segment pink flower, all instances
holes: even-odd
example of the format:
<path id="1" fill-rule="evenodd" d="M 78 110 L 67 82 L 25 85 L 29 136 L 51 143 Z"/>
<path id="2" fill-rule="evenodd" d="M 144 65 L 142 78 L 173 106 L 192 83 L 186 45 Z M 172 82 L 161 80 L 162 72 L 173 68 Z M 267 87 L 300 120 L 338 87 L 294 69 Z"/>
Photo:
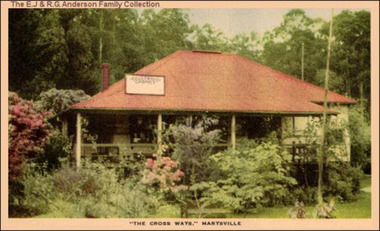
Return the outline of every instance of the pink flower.
<path id="1" fill-rule="evenodd" d="M 153 168 L 155 164 L 155 161 L 153 160 L 154 159 L 148 158 L 146 164 L 147 167 L 149 168 Z"/>
<path id="2" fill-rule="evenodd" d="M 12 107 L 13 113 L 16 114 L 20 113 L 22 107 L 20 107 L 22 106 L 18 104 L 13 106 Z"/>
<path id="3" fill-rule="evenodd" d="M 177 163 L 175 161 L 171 160 L 168 162 L 169 167 L 170 166 L 173 167 L 177 167 Z"/>
<path id="4" fill-rule="evenodd" d="M 170 161 L 170 158 L 168 157 L 163 157 L 162 159 L 163 163 L 167 165 Z"/>
<path id="5" fill-rule="evenodd" d="M 180 170 L 178 170 L 177 169 L 176 174 L 178 174 L 179 177 L 183 177 L 184 176 L 184 172 Z"/>

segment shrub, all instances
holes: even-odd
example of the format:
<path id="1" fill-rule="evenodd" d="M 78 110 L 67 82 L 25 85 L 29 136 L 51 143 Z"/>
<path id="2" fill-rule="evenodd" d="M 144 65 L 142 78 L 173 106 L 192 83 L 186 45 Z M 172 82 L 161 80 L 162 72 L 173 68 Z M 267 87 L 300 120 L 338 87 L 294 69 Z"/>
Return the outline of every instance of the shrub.
<path id="1" fill-rule="evenodd" d="M 144 171 L 146 164 L 146 157 L 141 153 L 132 153 L 122 148 L 121 147 L 120 154 L 122 156 L 120 159 L 119 168 L 116 168 L 120 177 L 133 177 L 131 178 L 141 177 L 141 173 Z"/>
<path id="2" fill-rule="evenodd" d="M 185 175 L 183 182 L 187 185 L 193 184 L 197 182 L 200 182 L 208 177 L 210 171 L 209 171 L 207 159 L 213 152 L 214 145 L 219 141 L 219 130 L 214 130 L 208 131 L 208 127 L 212 121 L 212 120 L 206 119 L 202 120 L 193 127 L 180 124 L 172 125 L 170 127 L 164 134 L 164 141 L 168 147 L 168 155 L 170 150 L 172 150 L 172 158 L 180 163 L 180 168 L 184 171 Z"/>
<path id="3" fill-rule="evenodd" d="M 51 174 L 46 172 L 43 174 L 39 171 L 35 171 L 35 164 L 28 170 L 24 180 L 25 189 L 24 191 L 25 197 L 19 204 L 24 210 L 33 212 L 24 216 L 33 216 L 44 213 L 44 217 L 123 217 L 127 218 L 140 217 L 148 217 L 152 216 L 157 212 L 157 208 L 164 204 L 158 200 L 155 194 L 149 194 L 144 185 L 138 184 L 138 180 L 131 178 L 121 180 L 115 168 L 108 168 L 101 164 L 96 163 L 85 162 L 79 171 L 66 167 L 56 170 Z M 20 216 L 20 214 L 15 214 L 15 216 Z"/>
<path id="4" fill-rule="evenodd" d="M 135 182 L 125 181 L 117 185 L 110 187 L 108 192 L 103 194 L 98 197 L 92 197 L 84 199 L 85 217 L 89 217 L 98 218 L 102 217 L 105 218 L 115 218 L 119 217 L 128 218 L 140 218 L 149 217 L 157 213 L 157 209 L 161 204 L 161 202 L 157 200 L 154 194 L 147 194 L 144 187 L 141 185 L 136 185 Z"/>
<path id="5" fill-rule="evenodd" d="M 9 131 L 9 175 L 10 185 L 20 177 L 23 173 L 22 165 L 27 157 L 34 156 L 42 152 L 42 148 L 49 138 L 50 132 L 50 125 L 46 122 L 46 118 L 50 115 L 46 112 L 36 110 L 32 101 L 26 101 L 19 97 L 16 93 L 10 92 L 9 95 L 9 107 L 8 111 L 9 115 L 9 123 L 8 127 Z"/>
<path id="6" fill-rule="evenodd" d="M 8 170 L 9 176 L 9 200 L 10 214 L 17 216 L 19 214 L 27 215 L 29 213 L 38 213 L 38 211 L 31 211 L 34 209 L 27 208 L 20 204 L 23 196 L 24 187 L 23 182 L 24 167 L 26 161 L 31 158 L 39 155 L 42 151 L 43 147 L 49 138 L 51 127 L 46 121 L 46 120 L 50 113 L 36 110 L 32 101 L 27 101 L 19 97 L 16 93 L 10 92 L 9 95 L 9 105 L 8 112 L 9 116 L 8 127 L 8 138 L 9 150 L 8 148 L 9 164 Z"/>
<path id="7" fill-rule="evenodd" d="M 44 217 L 57 218 L 81 218 L 85 217 L 85 213 L 84 209 L 82 205 L 74 202 L 58 198 L 55 198 L 49 205 L 49 213 L 38 216 L 40 218 Z"/>
<path id="8" fill-rule="evenodd" d="M 179 124 L 171 125 L 165 132 L 163 136 L 165 154 L 170 155 L 171 153 L 173 159 L 179 162 L 179 165 L 184 174 L 182 181 L 184 185 L 176 187 L 175 190 L 181 190 L 181 192 L 173 195 L 176 201 L 180 202 L 181 206 L 181 217 L 187 217 L 189 204 L 193 204 L 194 200 L 199 212 L 199 218 L 201 215 L 203 206 L 198 199 L 199 193 L 196 188 L 191 191 L 188 190 L 189 186 L 207 180 L 210 176 L 211 170 L 213 166 L 209 166 L 209 156 L 214 153 L 215 144 L 217 144 L 220 138 L 220 130 L 214 128 L 214 126 L 217 122 L 217 120 L 213 118 L 202 117 L 197 119 L 197 121 L 194 126 Z"/>
<path id="9" fill-rule="evenodd" d="M 72 152 L 70 139 L 57 130 L 54 130 L 48 140 L 43 149 L 41 153 L 36 159 L 36 163 L 39 163 L 41 170 L 50 172 L 58 168 L 62 167 L 63 162 L 68 164 L 68 159 Z"/>
<path id="10" fill-rule="evenodd" d="M 22 216 L 23 217 L 35 216 L 49 211 L 49 204 L 51 204 L 55 196 L 54 183 L 53 185 L 52 176 L 48 174 L 42 175 L 40 171 L 36 171 L 36 164 L 32 163 L 33 164 L 26 164 L 22 182 L 23 187 L 22 191 L 23 197 L 18 197 L 18 201 L 11 205 L 10 208 L 12 216 L 18 217 Z M 23 212 L 18 211 L 18 208 L 22 210 Z"/>
<path id="11" fill-rule="evenodd" d="M 362 170 L 358 167 L 351 167 L 348 163 L 340 161 L 336 161 L 338 162 L 333 162 L 329 163 L 326 167 L 326 173 L 324 179 L 324 195 L 327 197 L 336 197 L 341 201 L 350 201 L 355 200 L 357 196 L 360 191 L 360 180 L 362 176 Z"/>
<path id="12" fill-rule="evenodd" d="M 66 111 L 70 108 L 70 106 L 74 104 L 85 100 L 91 97 L 82 90 L 60 89 L 53 88 L 49 90 L 41 93 L 38 98 L 38 102 L 37 100 L 35 105 L 43 110 L 52 112 L 52 114 L 56 115 Z"/>
<path id="13" fill-rule="evenodd" d="M 340 121 L 329 121 L 329 128 L 326 134 L 325 157 L 323 171 L 323 195 L 327 198 L 336 198 L 341 201 L 350 201 L 355 199 L 360 189 L 360 181 L 361 172 L 360 167 L 351 167 L 349 162 L 347 162 L 339 157 L 341 153 L 337 153 L 336 145 L 341 144 L 343 135 L 343 130 L 347 128 L 347 123 Z M 316 191 L 318 176 L 317 152 L 316 151 L 319 145 L 319 139 L 318 132 L 321 125 L 320 121 L 314 120 L 309 122 L 303 133 L 303 140 L 302 142 L 306 144 L 300 152 L 294 154 L 291 175 L 297 179 L 298 187 L 292 191 L 291 199 L 295 201 L 298 200 L 306 203 L 311 204 L 316 202 Z M 346 150 L 339 150 L 344 152 Z"/>
<path id="14" fill-rule="evenodd" d="M 202 200 L 209 204 L 218 204 L 231 209 L 235 212 L 245 212 L 252 208 L 257 208 L 263 206 L 270 206 L 287 203 L 287 198 L 289 198 L 289 188 L 297 183 L 294 178 L 289 176 L 289 164 L 291 160 L 291 156 L 276 143 L 269 140 L 260 142 L 254 141 L 249 149 L 228 150 L 211 156 L 210 159 L 218 166 L 220 178 L 214 182 L 204 182 L 192 186 L 191 189 L 202 191 Z"/>
<path id="15" fill-rule="evenodd" d="M 356 200 L 360 190 L 360 180 L 362 176 L 362 170 L 358 167 L 353 167 L 349 165 L 349 163 L 341 161 L 330 161 L 324 165 L 323 188 L 323 194 L 326 199 L 335 198 L 340 202 L 351 201 Z M 309 185 L 309 187 L 303 185 L 298 185 L 297 187 L 291 190 L 290 201 L 301 201 L 307 204 L 313 204 L 317 202 L 317 195 L 316 191 L 317 189 L 315 185 Z M 319 166 L 315 165 L 309 165 L 309 172 L 317 172 Z"/>
<path id="16" fill-rule="evenodd" d="M 66 195 L 73 199 L 79 197 L 95 196 L 96 193 L 99 193 L 100 187 L 103 185 L 100 185 L 102 179 L 99 179 L 96 172 L 91 172 L 86 169 L 79 171 L 75 171 L 77 170 L 67 167 L 66 167 L 58 171 L 53 174 L 53 178 L 54 184 L 58 192 Z"/>
<path id="17" fill-rule="evenodd" d="M 290 191 L 290 195 L 289 199 L 292 203 L 292 201 L 297 201 L 302 202 L 306 204 L 314 204 L 317 200 L 317 188 L 315 187 L 302 187 L 298 186 L 300 187 L 296 187 Z"/>
<path id="18" fill-rule="evenodd" d="M 156 160 L 149 158 L 146 163 L 146 168 L 143 172 L 143 176 L 142 183 L 148 186 L 146 190 L 150 193 L 154 193 L 158 198 L 162 199 L 167 202 L 172 203 L 179 203 L 181 210 L 181 217 L 184 208 L 187 212 L 187 203 L 189 195 L 188 190 L 188 186 L 180 184 L 185 174 L 179 169 L 179 163 L 173 160 L 169 157 L 163 157 L 160 155 L 155 154 L 152 156 L 156 157 Z"/>
<path id="19" fill-rule="evenodd" d="M 178 169 L 178 163 L 174 161 L 169 157 L 162 157 L 158 156 L 156 160 L 148 158 L 146 164 L 146 168 L 144 172 L 144 176 L 141 182 L 148 185 L 152 185 L 156 186 L 159 191 L 164 192 L 169 192 L 167 191 L 175 192 L 184 187 L 176 185 L 176 183 L 180 182 L 185 173 Z"/>
<path id="20" fill-rule="evenodd" d="M 371 127 L 369 122 L 365 119 L 363 115 L 361 115 L 360 108 L 356 107 L 349 110 L 349 122 L 348 126 L 351 140 L 351 162 L 354 167 L 358 166 L 362 168 L 366 173 L 370 173 L 371 165 Z"/>

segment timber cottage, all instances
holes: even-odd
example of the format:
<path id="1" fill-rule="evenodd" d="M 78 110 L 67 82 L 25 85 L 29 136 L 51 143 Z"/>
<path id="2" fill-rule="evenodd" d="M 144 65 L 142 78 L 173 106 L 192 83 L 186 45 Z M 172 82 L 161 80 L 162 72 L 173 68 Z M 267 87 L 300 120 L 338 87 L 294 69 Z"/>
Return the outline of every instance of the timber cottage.
<path id="1" fill-rule="evenodd" d="M 220 126 L 225 126 L 226 133 L 218 146 L 235 148 L 237 137 L 244 137 L 253 138 L 265 136 L 269 125 L 269 129 L 277 132 L 284 145 L 288 145 L 292 151 L 297 151 L 297 144 L 294 138 L 299 131 L 306 127 L 307 121 L 314 117 L 320 117 L 323 112 L 324 89 L 244 58 L 238 55 L 207 51 L 178 51 L 139 70 L 133 75 L 129 75 L 109 87 L 109 68 L 107 64 L 103 64 L 103 87 L 102 91 L 89 99 L 72 106 L 71 111 L 65 119 L 63 128 L 66 133 L 76 134 L 75 152 L 77 166 L 80 166 L 81 156 L 92 155 L 119 155 L 122 149 L 127 152 L 152 154 L 160 147 L 161 135 L 164 125 L 173 123 L 179 118 L 184 118 L 188 121 L 199 115 L 216 115 L 220 120 Z M 356 101 L 352 99 L 330 91 L 328 99 L 329 106 L 328 115 L 348 121 L 348 106 Z M 96 144 L 84 142 L 81 132 L 81 116 L 86 116 L 90 126 L 98 136 Z M 347 131 L 343 131 L 341 144 L 339 148 L 344 151 L 341 157 L 349 161 L 350 155 L 350 139 Z M 293 131 L 294 136 L 284 136 L 285 131 Z"/>

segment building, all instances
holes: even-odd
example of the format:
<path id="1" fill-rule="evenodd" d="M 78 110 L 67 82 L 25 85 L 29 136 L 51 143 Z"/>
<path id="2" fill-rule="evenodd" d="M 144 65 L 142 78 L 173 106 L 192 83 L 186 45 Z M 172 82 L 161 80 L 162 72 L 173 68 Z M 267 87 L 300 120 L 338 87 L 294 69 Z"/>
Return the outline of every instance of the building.
<path id="1" fill-rule="evenodd" d="M 76 135 L 76 153 L 77 165 L 80 165 L 81 156 L 97 153 L 112 153 L 111 149 L 118 155 L 121 149 L 133 152 L 153 153 L 161 142 L 161 133 L 163 129 L 163 122 L 169 124 L 179 117 L 189 119 L 201 115 L 217 115 L 227 125 L 229 133 L 221 146 L 231 146 L 235 148 L 237 136 L 258 137 L 263 135 L 260 126 L 266 118 L 270 118 L 270 128 L 279 132 L 284 144 L 296 146 L 295 139 L 290 136 L 284 137 L 285 131 L 290 129 L 294 133 L 303 129 L 311 118 L 321 116 L 323 112 L 324 89 L 320 87 L 298 79 L 242 57 L 238 55 L 207 51 L 178 51 L 145 67 L 110 86 L 109 85 L 109 68 L 108 64 L 103 64 L 103 90 L 99 93 L 87 100 L 73 105 L 71 110 L 75 115 L 66 119 L 64 123 L 64 130 Z M 348 120 L 348 107 L 357 101 L 330 91 L 328 98 L 329 108 L 327 113 L 336 118 Z M 96 144 L 84 142 L 81 132 L 81 119 L 83 115 L 89 117 L 89 122 L 98 134 L 98 139 Z M 344 158 L 348 160 L 350 155 L 350 139 L 345 131 L 342 146 L 346 153 Z"/>

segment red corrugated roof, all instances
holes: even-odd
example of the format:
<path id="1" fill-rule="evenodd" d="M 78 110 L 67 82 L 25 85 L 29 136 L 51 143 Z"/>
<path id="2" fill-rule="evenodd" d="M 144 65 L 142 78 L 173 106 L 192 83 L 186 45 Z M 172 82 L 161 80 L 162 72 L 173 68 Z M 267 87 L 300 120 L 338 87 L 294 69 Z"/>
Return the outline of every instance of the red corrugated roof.
<path id="1" fill-rule="evenodd" d="M 136 72 L 135 74 L 165 76 L 165 96 L 139 95 L 125 94 L 125 78 L 119 81 L 108 88 L 87 100 L 74 105 L 73 108 L 78 109 L 152 110 L 209 111 L 279 113 L 323 113 L 323 107 L 313 102 L 323 102 L 324 94 L 324 89 L 320 87 L 303 81 L 237 55 L 211 52 L 187 51 L 177 51 L 171 55 L 147 66 Z M 330 91 L 329 102 L 344 103 L 351 104 L 357 101 Z"/>

